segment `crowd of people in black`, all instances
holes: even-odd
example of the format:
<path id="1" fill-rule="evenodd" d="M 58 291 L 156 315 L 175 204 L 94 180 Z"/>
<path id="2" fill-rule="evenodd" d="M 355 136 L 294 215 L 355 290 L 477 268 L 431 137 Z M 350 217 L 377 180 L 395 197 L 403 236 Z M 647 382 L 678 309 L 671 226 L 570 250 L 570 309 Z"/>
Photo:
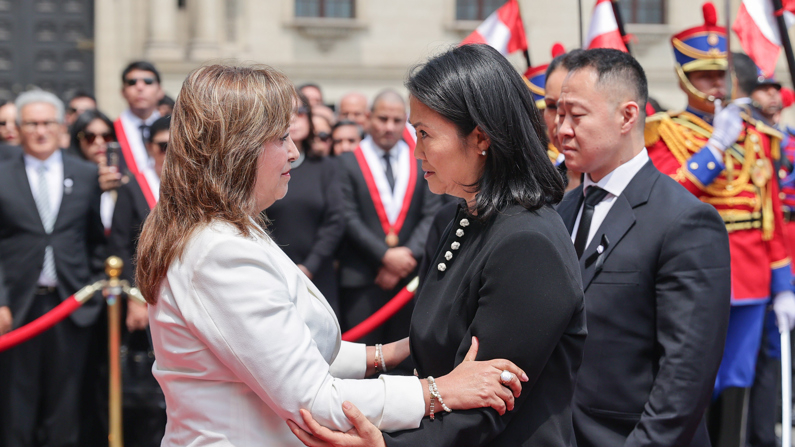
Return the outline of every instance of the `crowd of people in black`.
<path id="1" fill-rule="evenodd" d="M 705 24 L 674 36 L 677 72 L 689 102 L 684 112 L 660 112 L 648 106 L 648 85 L 642 68 L 632 56 L 612 50 L 574 50 L 551 61 L 540 89 L 520 77 L 494 49 L 476 46 L 453 49 L 409 73 L 409 99 L 388 88 L 371 97 L 352 91 L 329 105 L 319 84 L 296 85 L 287 134 L 276 140 L 293 142 L 287 193 L 270 201 L 260 215 L 272 239 L 329 303 L 343 332 L 362 323 L 419 275 L 421 296 L 358 341 L 368 345 L 368 356 L 389 351 L 367 373 L 407 374 L 450 373 L 468 353 L 472 336 L 482 337 L 481 352 L 490 359 L 508 359 L 532 374 L 532 381 L 512 414 L 493 413 L 483 402 L 437 418 L 448 421 L 446 430 L 432 419 L 422 419 L 419 431 L 385 434 L 386 445 L 414 445 L 429 436 L 446 445 L 526 445 L 533 442 L 587 446 L 638 445 L 738 445 L 748 425 L 750 446 L 769 447 L 774 440 L 775 353 L 770 341 L 795 326 L 795 306 L 790 259 L 795 188 L 795 132 L 780 125 L 781 84 L 760 74 L 748 56 L 735 55 L 735 101 L 727 106 L 726 31 L 705 17 Z M 230 169 L 240 163 L 238 149 L 220 141 L 229 159 L 184 143 L 219 120 L 171 123 L 183 106 L 164 94 L 158 69 L 147 61 L 130 62 L 121 75 L 121 93 L 129 106 L 114 121 L 102 112 L 91 94 L 80 92 L 65 100 L 42 90 L 26 91 L 0 109 L 0 336 L 44 315 L 84 285 L 104 276 L 104 258 L 115 254 L 125 262 L 121 278 L 135 284 L 138 247 L 144 224 L 161 199 L 173 208 L 183 205 L 160 189 L 171 168 L 197 172 L 189 153 Z M 103 445 L 107 444 L 107 308 L 99 295 L 43 335 L 0 354 L 0 447 Z M 149 323 L 160 326 L 153 346 L 169 347 L 168 335 L 187 323 L 151 313 L 158 299 L 147 295 L 148 306 L 129 299 L 124 306 L 123 348 L 125 443 L 130 446 L 158 446 L 166 433 L 166 397 L 151 372 L 155 359 Z M 238 178 L 217 179 L 218 166 L 209 166 L 206 183 L 189 194 L 195 213 L 214 216 L 219 207 L 203 195 L 234 190 Z M 309 446 L 320 433 L 311 423 L 289 426 Z M 149 255 L 176 242 L 144 238 Z M 222 77 L 236 75 L 222 66 L 212 66 Z M 520 315 L 506 315 L 505 304 L 522 310 Z M 177 134 L 180 152 L 169 152 Z M 466 436 L 474 426 L 482 438 Z M 244 128 L 231 136 L 251 137 Z"/>

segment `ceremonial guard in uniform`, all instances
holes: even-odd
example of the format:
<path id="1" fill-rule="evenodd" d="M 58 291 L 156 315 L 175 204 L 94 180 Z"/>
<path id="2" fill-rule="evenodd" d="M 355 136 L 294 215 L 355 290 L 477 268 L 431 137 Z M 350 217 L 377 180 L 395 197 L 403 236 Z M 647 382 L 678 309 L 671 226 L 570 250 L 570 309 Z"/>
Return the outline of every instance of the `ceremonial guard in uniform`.
<path id="1" fill-rule="evenodd" d="M 726 29 L 717 25 L 715 6 L 706 2 L 703 7 L 705 24 L 686 30 L 672 37 L 678 77 L 682 88 L 689 98 L 686 111 L 657 113 L 647 119 L 645 138 L 650 157 L 659 170 L 671 176 L 701 200 L 714 206 L 724 220 L 730 239 L 732 283 L 732 306 L 725 349 L 712 396 L 717 400 L 710 410 L 710 431 L 715 445 L 739 445 L 742 431 L 745 392 L 753 383 L 756 358 L 760 343 L 766 306 L 773 296 L 774 307 L 791 308 L 795 300 L 792 290 L 790 260 L 784 239 L 778 184 L 773 174 L 780 152 L 781 135 L 776 129 L 752 118 L 746 99 L 721 107 L 726 95 L 725 72 L 728 68 Z"/>

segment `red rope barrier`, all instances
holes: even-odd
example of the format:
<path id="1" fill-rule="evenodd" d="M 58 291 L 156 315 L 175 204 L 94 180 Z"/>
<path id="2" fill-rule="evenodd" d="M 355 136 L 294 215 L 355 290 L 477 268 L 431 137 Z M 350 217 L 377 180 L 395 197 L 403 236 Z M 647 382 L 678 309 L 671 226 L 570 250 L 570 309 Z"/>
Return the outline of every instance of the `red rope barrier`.
<path id="1" fill-rule="evenodd" d="M 369 317 L 354 327 L 342 334 L 342 340 L 353 342 L 358 340 L 382 325 L 409 302 L 414 296 L 419 280 L 415 278 L 394 297 L 381 308 Z"/>
<path id="2" fill-rule="evenodd" d="M 4 351 L 24 342 L 42 333 L 67 317 L 82 304 L 72 295 L 49 312 L 26 325 L 0 336 L 0 352 Z"/>
<path id="3" fill-rule="evenodd" d="M 19 328 L 0 336 L 0 352 L 4 351 L 20 344 L 36 336 L 49 329 L 67 317 L 89 299 L 91 298 L 96 291 L 101 289 L 103 285 L 102 281 L 97 282 L 84 287 L 61 303 L 50 311 L 33 321 Z"/>

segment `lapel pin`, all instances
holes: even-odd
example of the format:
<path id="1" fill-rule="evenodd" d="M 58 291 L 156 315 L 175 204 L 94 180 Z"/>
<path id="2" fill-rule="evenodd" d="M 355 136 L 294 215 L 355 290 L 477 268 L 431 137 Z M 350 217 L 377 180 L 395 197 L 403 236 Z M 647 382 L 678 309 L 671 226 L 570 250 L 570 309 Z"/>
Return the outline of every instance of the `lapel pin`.
<path id="1" fill-rule="evenodd" d="M 63 183 L 64 189 L 64 194 L 69 194 L 73 191 L 72 190 L 74 184 L 74 181 L 70 178 L 66 178 Z"/>

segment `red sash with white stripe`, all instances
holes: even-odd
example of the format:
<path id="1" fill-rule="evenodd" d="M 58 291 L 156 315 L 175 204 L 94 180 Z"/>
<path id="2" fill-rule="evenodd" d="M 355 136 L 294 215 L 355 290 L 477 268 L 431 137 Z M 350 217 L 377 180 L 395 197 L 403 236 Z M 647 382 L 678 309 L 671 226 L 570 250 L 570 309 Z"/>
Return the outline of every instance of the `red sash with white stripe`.
<path id="1" fill-rule="evenodd" d="M 415 188 L 416 184 L 417 170 L 416 161 L 410 156 L 410 172 L 407 187 L 400 212 L 394 224 L 390 224 L 374 178 L 361 147 L 357 147 L 354 153 L 363 175 L 366 183 L 377 214 L 385 235 L 398 235 L 405 221 L 408 212 Z"/>
<path id="2" fill-rule="evenodd" d="M 153 194 L 145 175 L 139 168 L 131 149 L 120 117 L 114 123 L 114 127 L 118 141 L 120 145 L 123 157 L 128 168 L 135 178 L 139 185 L 151 210 L 156 206 L 157 201 Z"/>

